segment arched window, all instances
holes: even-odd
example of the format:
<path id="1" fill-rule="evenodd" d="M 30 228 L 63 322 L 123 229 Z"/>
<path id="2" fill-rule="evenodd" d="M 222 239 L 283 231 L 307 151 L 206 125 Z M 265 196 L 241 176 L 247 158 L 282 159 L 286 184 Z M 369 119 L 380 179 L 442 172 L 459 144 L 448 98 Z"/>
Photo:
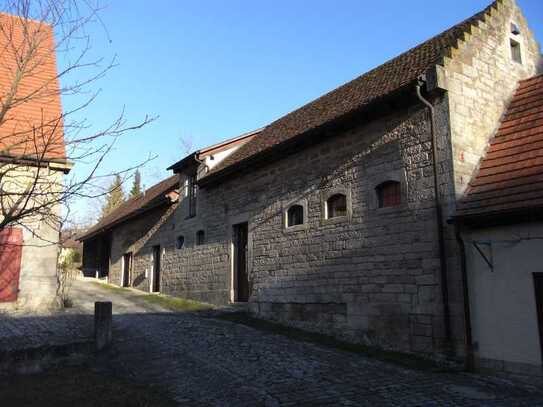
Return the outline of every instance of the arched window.
<path id="1" fill-rule="evenodd" d="M 184 236 L 181 235 L 177 237 L 176 242 L 176 248 L 178 249 L 182 249 L 184 246 L 184 240 L 185 242 Z"/>
<path id="2" fill-rule="evenodd" d="M 201 230 L 196 233 L 196 245 L 203 245 L 205 242 L 205 232 L 202 230 Z"/>
<path id="3" fill-rule="evenodd" d="M 327 199 L 326 204 L 326 218 L 328 219 L 345 216 L 347 215 L 347 204 L 346 195 L 342 194 L 334 194 Z"/>
<path id="4" fill-rule="evenodd" d="M 290 227 L 298 225 L 302 225 L 304 222 L 304 211 L 303 206 L 299 205 L 293 205 L 288 209 L 287 214 L 287 227 Z"/>
<path id="5" fill-rule="evenodd" d="M 376 191 L 378 200 L 378 204 L 379 208 L 400 206 L 401 202 L 401 184 L 396 181 L 386 181 L 376 187 Z"/>

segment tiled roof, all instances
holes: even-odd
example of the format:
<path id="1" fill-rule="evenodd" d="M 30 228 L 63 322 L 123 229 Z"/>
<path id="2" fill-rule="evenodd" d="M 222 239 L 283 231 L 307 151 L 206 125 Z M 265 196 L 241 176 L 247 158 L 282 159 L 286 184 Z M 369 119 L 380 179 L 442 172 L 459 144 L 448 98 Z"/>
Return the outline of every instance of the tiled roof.
<path id="1" fill-rule="evenodd" d="M 481 12 L 393 59 L 294 111 L 270 124 L 257 137 L 240 148 L 215 168 L 203 179 L 204 183 L 218 178 L 239 168 L 244 161 L 269 152 L 272 148 L 318 128 L 330 122 L 335 121 L 355 112 L 360 111 L 377 101 L 390 94 L 412 84 L 433 65 L 440 63 L 443 57 L 449 55 L 450 51 L 464 35 L 474 25 L 483 20 L 492 7 L 496 7 L 498 0 Z"/>
<path id="2" fill-rule="evenodd" d="M 459 204 L 457 210 L 457 217 L 475 216 L 484 214 L 508 212 L 543 207 L 543 74 L 532 78 L 521 81 L 495 136 L 491 141 L 487 152 L 481 163 L 477 174 L 471 182 L 464 199 Z"/>
<path id="3" fill-rule="evenodd" d="M 77 238 L 77 240 L 84 241 L 112 228 L 113 226 L 139 215 L 162 204 L 171 202 L 168 193 L 178 188 L 178 176 L 174 175 L 156 184 L 143 193 L 136 197 L 130 199 L 121 205 Z"/>
<path id="4" fill-rule="evenodd" d="M 65 154 L 62 113 L 57 72 L 53 30 L 49 25 L 31 20 L 25 20 L 20 17 L 0 13 L 0 101 L 6 101 L 17 76 L 20 72 L 24 72 L 14 98 L 20 101 L 9 110 L 0 125 L 0 155 L 61 160 L 65 158 Z M 28 55 L 30 43 L 38 49 L 32 58 L 27 58 L 28 63 L 25 69 L 19 69 L 21 62 L 26 60 L 22 55 Z M 24 32 L 31 33 L 25 36 Z"/>

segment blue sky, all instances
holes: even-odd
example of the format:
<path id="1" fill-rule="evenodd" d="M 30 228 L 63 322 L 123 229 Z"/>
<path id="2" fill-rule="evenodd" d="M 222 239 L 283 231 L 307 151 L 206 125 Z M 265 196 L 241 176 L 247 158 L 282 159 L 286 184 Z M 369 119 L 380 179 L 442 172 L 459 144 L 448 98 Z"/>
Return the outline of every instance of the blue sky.
<path id="1" fill-rule="evenodd" d="M 233 0 L 165 0 L 150 2 L 146 0 L 112 1 L 99 13 L 103 24 L 93 23 L 86 29 L 92 38 L 93 54 L 107 58 L 117 56 L 118 66 L 92 86 L 101 88 L 99 99 L 80 116 L 97 128 L 107 126 L 124 106 L 128 121 L 137 122 L 147 114 L 160 116 L 154 123 L 121 139 L 103 165 L 103 172 L 126 169 L 151 154 L 158 157 L 141 170 L 146 187 L 169 175 L 165 168 L 185 155 L 180 138 L 190 139 L 196 149 L 262 126 L 427 39 L 486 7 L 489 0 L 466 0 L 444 1 L 414 0 L 409 1 L 385 0 L 374 2 L 355 0 L 328 1 L 282 0 L 267 1 Z M 543 39 L 543 3 L 539 0 L 518 0 L 538 40 Z M 78 218 L 84 218 L 87 201 L 75 205 Z M 63 101 L 65 110 L 76 102 L 66 97 Z M 74 168 L 74 174 L 85 173 L 86 167 L 82 165 Z"/>

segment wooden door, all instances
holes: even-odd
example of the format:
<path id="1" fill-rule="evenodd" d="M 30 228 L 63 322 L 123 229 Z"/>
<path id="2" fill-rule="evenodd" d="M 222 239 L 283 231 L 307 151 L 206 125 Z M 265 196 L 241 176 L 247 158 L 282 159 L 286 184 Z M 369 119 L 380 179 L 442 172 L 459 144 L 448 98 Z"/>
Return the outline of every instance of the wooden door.
<path id="1" fill-rule="evenodd" d="M 542 359 L 543 361 L 543 273 L 534 273 L 533 276 L 534 280 L 535 296 L 537 311 L 539 334 L 541 351 Z"/>
<path id="2" fill-rule="evenodd" d="M 22 230 L 17 228 L 8 228 L 0 231 L 0 302 L 12 302 L 17 300 L 19 283 L 20 270 L 21 266 L 22 246 L 23 241 L 22 236 Z"/>
<path id="3" fill-rule="evenodd" d="M 248 247 L 248 223 L 243 223 L 234 226 L 233 236 L 234 250 L 234 269 L 236 285 L 236 301 L 241 302 L 247 302 L 250 296 L 249 289 L 247 257 Z"/>
<path id="4" fill-rule="evenodd" d="M 123 260 L 122 281 L 122 287 L 126 287 L 130 286 L 131 276 L 130 277 L 132 265 L 132 253 L 127 253 L 123 255 Z"/>
<path id="5" fill-rule="evenodd" d="M 152 291 L 155 292 L 160 292 L 160 270 L 161 266 L 160 257 L 160 246 L 154 246 L 153 249 L 153 277 L 152 286 L 153 284 Z"/>

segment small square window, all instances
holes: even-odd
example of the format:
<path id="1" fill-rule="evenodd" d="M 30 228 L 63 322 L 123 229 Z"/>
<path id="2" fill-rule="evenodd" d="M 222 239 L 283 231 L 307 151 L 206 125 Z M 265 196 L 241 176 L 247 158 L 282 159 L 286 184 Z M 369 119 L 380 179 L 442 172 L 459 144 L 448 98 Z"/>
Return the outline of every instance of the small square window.
<path id="1" fill-rule="evenodd" d="M 519 28 L 515 23 L 511 23 L 511 33 L 515 35 L 519 35 L 521 33 Z"/>
<path id="2" fill-rule="evenodd" d="M 347 214 L 347 204 L 346 195 L 342 194 L 333 194 L 326 202 L 326 218 L 329 219 L 346 216 Z"/>
<path id="3" fill-rule="evenodd" d="M 287 227 L 290 227 L 304 224 L 304 211 L 303 206 L 299 205 L 293 205 L 288 209 L 287 214 Z"/>
<path id="4" fill-rule="evenodd" d="M 387 181 L 379 185 L 378 185 L 376 189 L 378 201 L 378 207 L 381 208 L 389 207 L 393 207 L 401 205 L 401 183 L 394 181 Z"/>
<path id="5" fill-rule="evenodd" d="M 511 39 L 510 42 L 511 54 L 513 61 L 522 64 L 521 46 L 519 42 L 516 41 Z"/>

